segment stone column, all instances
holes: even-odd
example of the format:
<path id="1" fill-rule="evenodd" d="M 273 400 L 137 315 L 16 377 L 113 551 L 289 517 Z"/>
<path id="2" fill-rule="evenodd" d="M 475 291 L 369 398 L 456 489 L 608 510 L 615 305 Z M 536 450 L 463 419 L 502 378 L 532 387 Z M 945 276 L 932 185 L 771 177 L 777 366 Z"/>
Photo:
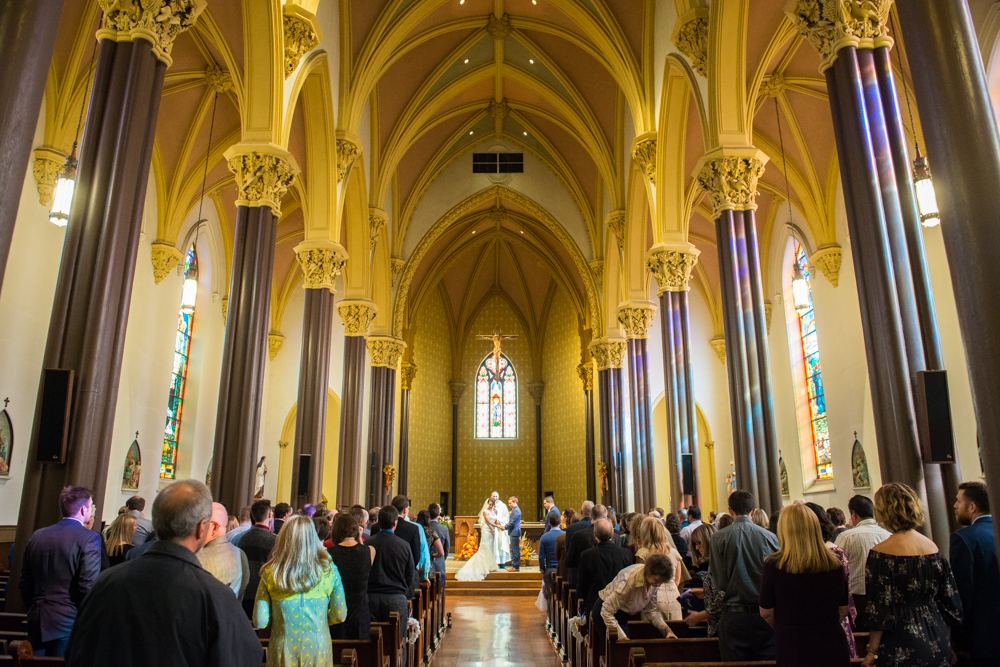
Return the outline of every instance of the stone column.
<path id="1" fill-rule="evenodd" d="M 401 386 L 400 399 L 400 444 L 398 482 L 398 494 L 407 496 L 408 490 L 408 439 L 410 408 L 410 394 L 412 383 L 417 371 L 417 366 L 410 362 L 403 362 L 400 369 L 400 382 Z"/>
<path id="2" fill-rule="evenodd" d="M 90 106 L 81 145 L 75 193 L 66 232 L 42 367 L 74 371 L 69 434 L 64 459 L 41 464 L 37 458 L 43 384 L 39 388 L 19 509 L 8 611 L 23 610 L 17 586 L 24 546 L 34 531 L 59 520 L 58 496 L 66 485 L 86 486 L 93 491 L 98 525 L 102 518 L 122 358 L 144 204 L 160 100 L 173 38 L 194 23 L 204 4 L 183 3 L 176 25 L 147 24 L 162 6 L 158 2 L 134 16 L 120 16 L 116 10 L 105 15 L 95 67 Z M 25 8 L 23 30 L 31 28 L 33 8 Z M 23 184 L 24 163 L 20 164 L 14 180 Z M 37 120 L 37 109 L 29 114 L 30 128 Z M 43 14 L 39 20 L 50 23 L 53 17 Z M 27 104 L 28 100 L 13 100 L 10 104 Z M 42 27 L 40 39 L 49 39 Z"/>
<path id="3" fill-rule="evenodd" d="M 396 368 L 406 345 L 402 340 L 386 336 L 368 336 L 367 347 L 371 362 L 371 392 L 368 451 L 368 481 L 367 485 L 368 507 L 387 505 L 392 500 L 391 485 L 385 485 L 386 467 L 390 468 L 392 473 L 396 472 L 392 465 L 395 400 L 395 384 Z"/>
<path id="4" fill-rule="evenodd" d="M 601 450 L 601 460 L 599 465 L 604 467 L 601 483 L 602 502 L 620 511 L 624 510 L 623 468 L 624 462 L 624 426 L 621 418 L 623 410 L 622 379 L 622 369 L 626 347 L 626 341 L 619 338 L 597 338 L 591 344 L 590 349 L 595 359 L 598 373 Z"/>
<path id="5" fill-rule="evenodd" d="M 968 4 L 964 2 L 939 3 L 933 0 L 910 0 L 897 5 L 901 28 L 908 45 L 907 52 L 928 151 L 933 160 L 936 191 L 941 210 L 942 227 L 963 341 L 972 360 L 968 368 L 977 421 L 981 455 L 990 496 L 1000 499 L 1000 415 L 995 407 L 1000 399 L 1000 350 L 995 343 L 1000 335 L 1000 311 L 988 305 L 1000 302 L 1000 282 L 996 278 L 996 248 L 1000 246 L 1000 230 L 994 215 L 1000 206 L 1000 139 Z"/>
<path id="6" fill-rule="evenodd" d="M 321 502 L 324 463 L 331 343 L 334 308 L 335 283 L 342 270 L 347 255 L 341 245 L 331 242 L 302 243 L 294 249 L 303 274 L 304 299 L 303 324 L 295 434 L 292 462 L 292 502 L 297 508 L 301 456 L 310 457 L 306 502 L 314 504 Z"/>
<path id="7" fill-rule="evenodd" d="M 585 446 L 586 476 L 586 495 L 588 499 L 597 499 L 596 469 L 595 452 L 593 399 L 594 377 L 594 370 L 592 365 L 588 363 L 578 365 L 577 371 L 583 385 L 584 397 Z"/>
<path id="8" fill-rule="evenodd" d="M 538 522 L 545 518 L 541 515 L 544 510 L 542 506 L 543 494 L 542 476 L 543 470 L 542 439 L 542 417 L 541 408 L 543 395 L 545 386 L 544 382 L 539 381 L 527 385 L 529 393 L 534 400 L 535 410 L 536 434 L 536 504 L 538 515 Z"/>
<path id="9" fill-rule="evenodd" d="M 364 459 L 362 451 L 363 403 L 366 346 L 365 337 L 377 311 L 375 303 L 364 300 L 341 300 L 338 305 L 338 311 L 344 323 L 344 359 L 338 465 L 337 505 L 353 505 L 361 501 L 361 473 L 364 466 Z"/>
<path id="10" fill-rule="evenodd" d="M 453 379 L 449 384 L 452 400 L 452 466 L 451 485 L 452 517 L 456 516 L 457 510 L 458 462 L 459 464 L 458 449 L 458 429 L 459 421 L 458 408 L 460 399 L 467 384 Z"/>
<path id="11" fill-rule="evenodd" d="M 711 195 L 717 233 L 729 381 L 738 487 L 753 492 L 760 507 L 770 514 L 781 508 L 781 493 L 771 391 L 765 315 L 754 210 L 757 181 L 764 169 L 764 155 L 752 147 L 743 149 L 724 149 L 704 157 L 699 163 L 698 184 Z M 683 331 L 677 337 L 683 346 Z"/>
<path id="12" fill-rule="evenodd" d="M 2 284 L 27 165 L 54 47 L 64 0 L 37 0 L 39 1 L 8 4 L 0 14 L 0 61 L 5 64 L 0 70 L 0 288 Z"/>
<path id="13" fill-rule="evenodd" d="M 298 171 L 291 154 L 273 145 L 243 145 L 233 146 L 224 154 L 238 185 L 237 214 L 216 427 L 212 482 L 213 497 L 232 511 L 249 503 L 253 497 L 254 476 L 258 453 L 258 438 L 264 389 L 263 385 L 265 366 L 269 352 L 268 338 L 271 290 L 277 219 L 280 215 L 280 201 Z M 292 488 L 293 500 L 297 489 Z"/>
<path id="14" fill-rule="evenodd" d="M 636 511 L 646 511 L 655 505 L 655 472 L 652 442 L 651 412 L 648 375 L 648 349 L 647 332 L 655 317 L 656 306 L 650 302 L 630 302 L 620 305 L 618 312 L 618 321 L 626 336 L 628 371 L 633 440 L 633 495 Z"/>
<path id="15" fill-rule="evenodd" d="M 701 499 L 697 437 L 697 425 L 694 419 L 695 403 L 693 388 L 693 372 L 690 350 L 690 320 L 688 302 L 691 273 L 701 252 L 691 244 L 680 244 L 675 246 L 659 245 L 651 249 L 647 265 L 657 281 L 660 307 L 668 433 L 668 445 L 671 487 L 670 500 L 672 509 L 691 503 L 700 505 Z M 683 489 L 683 461 L 685 456 L 690 458 L 693 475 L 693 489 Z"/>

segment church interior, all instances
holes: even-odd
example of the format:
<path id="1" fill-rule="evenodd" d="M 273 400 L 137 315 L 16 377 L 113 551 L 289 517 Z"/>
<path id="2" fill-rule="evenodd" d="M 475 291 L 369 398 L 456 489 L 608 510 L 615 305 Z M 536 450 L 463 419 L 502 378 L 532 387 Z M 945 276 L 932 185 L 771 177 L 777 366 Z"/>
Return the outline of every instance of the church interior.
<path id="1" fill-rule="evenodd" d="M 130 496 L 152 499 L 179 479 L 202 479 L 232 514 L 259 497 L 292 504 L 379 507 L 404 494 L 416 509 L 438 502 L 448 517 L 474 517 L 491 492 L 518 497 L 525 523 L 543 521 L 543 497 L 576 509 L 587 499 L 628 513 L 696 506 L 724 513 L 731 490 L 749 490 L 768 514 L 801 500 L 839 507 L 892 481 L 911 485 L 928 508 L 925 532 L 946 554 L 958 482 L 981 481 L 1000 494 L 999 347 L 996 202 L 1000 169 L 994 104 L 1000 103 L 1000 2 L 970 0 L 952 33 L 927 28 L 953 16 L 932 2 L 844 0 L 47 0 L 19 10 L 21 32 L 0 20 L 0 51 L 12 55 L 0 76 L 3 172 L 0 198 L 0 563 L 17 577 L 21 543 L 59 518 L 56 499 L 67 484 L 93 489 L 96 521 L 110 523 Z M 955 64 L 970 53 L 978 68 Z"/>

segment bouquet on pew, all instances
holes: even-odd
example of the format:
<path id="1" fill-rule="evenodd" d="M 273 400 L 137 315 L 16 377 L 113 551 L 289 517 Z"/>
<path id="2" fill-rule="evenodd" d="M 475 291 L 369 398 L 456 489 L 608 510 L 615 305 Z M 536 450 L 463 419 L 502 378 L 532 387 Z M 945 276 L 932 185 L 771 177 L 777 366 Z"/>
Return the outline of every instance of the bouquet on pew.
<path id="1" fill-rule="evenodd" d="M 465 561 L 470 559 L 478 550 L 478 535 L 474 531 L 470 531 L 469 535 L 460 552 L 456 556 L 456 561 Z"/>

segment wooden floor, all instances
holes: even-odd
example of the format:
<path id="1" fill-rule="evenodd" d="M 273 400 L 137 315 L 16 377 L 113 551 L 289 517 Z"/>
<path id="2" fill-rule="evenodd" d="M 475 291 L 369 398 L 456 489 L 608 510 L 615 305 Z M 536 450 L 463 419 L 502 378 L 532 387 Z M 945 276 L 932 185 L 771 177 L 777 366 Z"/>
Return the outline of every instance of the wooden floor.
<path id="1" fill-rule="evenodd" d="M 447 597 L 446 612 L 451 613 L 452 628 L 447 630 L 440 647 L 433 657 L 430 667 L 531 667 L 557 667 L 561 666 L 545 628 L 545 615 L 534 606 L 535 598 L 523 597 Z"/>

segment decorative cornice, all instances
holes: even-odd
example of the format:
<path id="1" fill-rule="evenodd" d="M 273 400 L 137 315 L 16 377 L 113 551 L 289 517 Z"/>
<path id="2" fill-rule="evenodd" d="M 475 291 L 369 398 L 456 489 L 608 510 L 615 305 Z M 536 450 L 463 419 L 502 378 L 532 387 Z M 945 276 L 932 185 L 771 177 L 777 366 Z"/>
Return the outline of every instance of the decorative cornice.
<path id="1" fill-rule="evenodd" d="M 338 306 L 338 311 L 343 321 L 346 336 L 366 336 L 370 325 L 378 309 L 374 302 L 359 300 L 342 300 Z"/>
<path id="2" fill-rule="evenodd" d="M 230 73 L 213 63 L 207 66 L 205 72 L 205 77 L 206 83 L 209 89 L 217 93 L 223 93 L 234 88 L 232 77 Z"/>
<path id="3" fill-rule="evenodd" d="M 535 382 L 527 385 L 528 391 L 533 399 L 536 406 L 541 405 L 544 392 L 545 384 L 544 382 Z"/>
<path id="4" fill-rule="evenodd" d="M 892 0 L 789 0 L 784 11 L 798 32 L 806 38 L 819 54 L 821 61 L 819 69 L 822 73 L 832 66 L 837 57 L 837 53 L 844 47 L 869 48 L 892 45 L 892 38 L 887 35 L 886 27 Z"/>
<path id="5" fill-rule="evenodd" d="M 839 281 L 839 272 L 842 260 L 842 250 L 839 244 L 833 244 L 819 248 L 808 260 L 819 269 L 835 289 L 838 285 Z"/>
<path id="6" fill-rule="evenodd" d="M 504 98 L 498 102 L 494 99 L 490 99 L 488 107 L 488 114 L 496 120 L 501 120 L 509 114 L 510 109 L 506 98 Z"/>
<path id="7" fill-rule="evenodd" d="M 402 391 L 410 391 L 411 389 L 413 380 L 417 372 L 417 367 L 414 363 L 405 362 L 401 365 L 399 374 Z"/>
<path id="8" fill-rule="evenodd" d="M 577 374 L 582 382 L 584 391 L 593 391 L 593 381 L 594 369 L 591 364 L 581 364 L 577 366 Z"/>
<path id="9" fill-rule="evenodd" d="M 598 289 L 603 290 L 603 282 L 604 262 L 601 260 L 595 260 L 588 263 L 595 284 Z"/>
<path id="10" fill-rule="evenodd" d="M 155 284 L 160 284 L 170 271 L 176 267 L 178 263 L 183 257 L 183 253 L 172 244 L 164 241 L 154 241 L 151 245 L 151 258 L 153 269 Z"/>
<path id="11" fill-rule="evenodd" d="M 699 186 L 711 196 L 713 207 L 713 218 L 717 218 L 724 210 L 756 210 L 755 197 L 757 193 L 757 183 L 764 170 L 764 161 L 757 157 L 727 156 L 705 160 L 699 172 L 697 178 Z"/>
<path id="12" fill-rule="evenodd" d="M 50 148 L 42 147 L 34 149 L 33 174 L 36 181 L 40 205 L 49 206 L 52 202 L 56 182 L 65 162 L 66 156 L 60 152 Z"/>
<path id="13" fill-rule="evenodd" d="M 337 184 L 341 183 L 344 179 L 348 171 L 355 161 L 361 154 L 361 147 L 360 143 L 353 135 L 349 136 L 345 133 L 338 133 L 338 137 L 336 142 L 337 148 L 337 165 L 338 169 L 337 178 Z"/>
<path id="14" fill-rule="evenodd" d="M 369 210 L 369 230 L 370 250 L 374 250 L 377 242 L 379 232 L 386 226 L 388 216 L 383 210 L 372 207 Z"/>
<path id="15" fill-rule="evenodd" d="M 648 331 L 655 318 L 656 308 L 654 304 L 646 302 L 627 302 L 620 306 L 617 315 L 617 319 L 628 339 L 643 339 L 648 337 Z"/>
<path id="16" fill-rule="evenodd" d="M 207 5 L 207 0 L 98 0 L 103 13 L 102 26 L 96 35 L 99 40 L 108 39 L 120 42 L 134 41 L 138 39 L 144 39 L 152 44 L 154 55 L 169 67 L 172 63 L 171 50 L 176 37 L 193 25 Z"/>
<path id="17" fill-rule="evenodd" d="M 316 46 L 322 40 L 322 35 L 316 23 L 314 16 L 296 5 L 289 3 L 284 6 L 283 15 L 284 50 L 284 74 L 287 79 L 296 68 L 302 57 Z"/>
<path id="18" fill-rule="evenodd" d="M 500 19 L 491 13 L 488 20 L 487 29 L 495 40 L 503 40 L 512 30 L 509 14 L 505 13 Z"/>
<path id="19" fill-rule="evenodd" d="M 607 218 L 607 225 L 614 235 L 617 242 L 618 249 L 624 253 L 626 212 L 622 210 L 618 210 L 610 212 Z"/>
<path id="20" fill-rule="evenodd" d="M 384 367 L 392 369 L 396 368 L 406 346 L 406 344 L 403 340 L 387 336 L 369 336 L 366 341 L 367 349 L 371 359 L 370 366 L 375 367 Z"/>
<path id="21" fill-rule="evenodd" d="M 600 338 L 593 341 L 590 346 L 590 350 L 595 360 L 596 366 L 598 371 L 609 369 L 621 368 L 623 366 L 625 353 L 628 345 L 624 339 Z"/>
<path id="22" fill-rule="evenodd" d="M 268 144 L 251 145 L 247 144 L 239 144 L 228 149 L 224 154 L 230 170 L 234 175 L 238 190 L 237 206 L 258 207 L 269 206 L 276 218 L 280 218 L 281 200 L 294 179 L 299 170 L 291 154 L 276 146 Z"/>
<path id="23" fill-rule="evenodd" d="M 306 242 L 298 245 L 293 249 L 303 274 L 303 288 L 308 289 L 327 289 L 335 295 L 335 286 L 337 277 L 341 274 L 345 263 L 348 257 L 345 249 L 338 244 L 332 242 L 312 243 Z"/>
<path id="24" fill-rule="evenodd" d="M 678 17 L 671 39 L 676 48 L 690 60 L 693 68 L 702 76 L 707 78 L 708 44 L 708 8 L 698 8 L 693 11 Z"/>
<path id="25" fill-rule="evenodd" d="M 700 250 L 692 245 L 686 250 L 668 249 L 658 250 L 654 248 L 647 260 L 647 266 L 654 276 L 658 285 L 658 296 L 666 292 L 672 292 L 689 291 L 691 274 L 700 254 Z"/>
<path id="26" fill-rule="evenodd" d="M 500 223 L 506 218 L 507 212 L 505 208 L 501 204 L 497 204 L 492 207 L 488 213 L 489 220 L 495 223 Z"/>
<path id="27" fill-rule="evenodd" d="M 657 144 L 655 131 L 638 136 L 633 142 L 631 153 L 632 157 L 642 168 L 646 176 L 651 183 L 655 184 L 656 172 L 656 158 Z"/>
<path id="28" fill-rule="evenodd" d="M 278 353 L 284 342 L 284 336 L 278 332 L 270 332 L 268 335 L 269 359 L 273 361 Z"/>
<path id="29" fill-rule="evenodd" d="M 451 394 L 453 406 L 458 404 L 466 386 L 465 382 L 455 380 L 449 381 L 449 387 Z"/>
<path id="30" fill-rule="evenodd" d="M 724 366 L 726 363 L 726 340 L 722 337 L 717 337 L 710 340 L 710 344 L 715 351 L 720 361 Z"/>
<path id="31" fill-rule="evenodd" d="M 395 287 L 398 283 L 400 277 L 406 264 L 406 260 L 393 257 L 390 261 L 390 265 L 392 286 Z"/>

